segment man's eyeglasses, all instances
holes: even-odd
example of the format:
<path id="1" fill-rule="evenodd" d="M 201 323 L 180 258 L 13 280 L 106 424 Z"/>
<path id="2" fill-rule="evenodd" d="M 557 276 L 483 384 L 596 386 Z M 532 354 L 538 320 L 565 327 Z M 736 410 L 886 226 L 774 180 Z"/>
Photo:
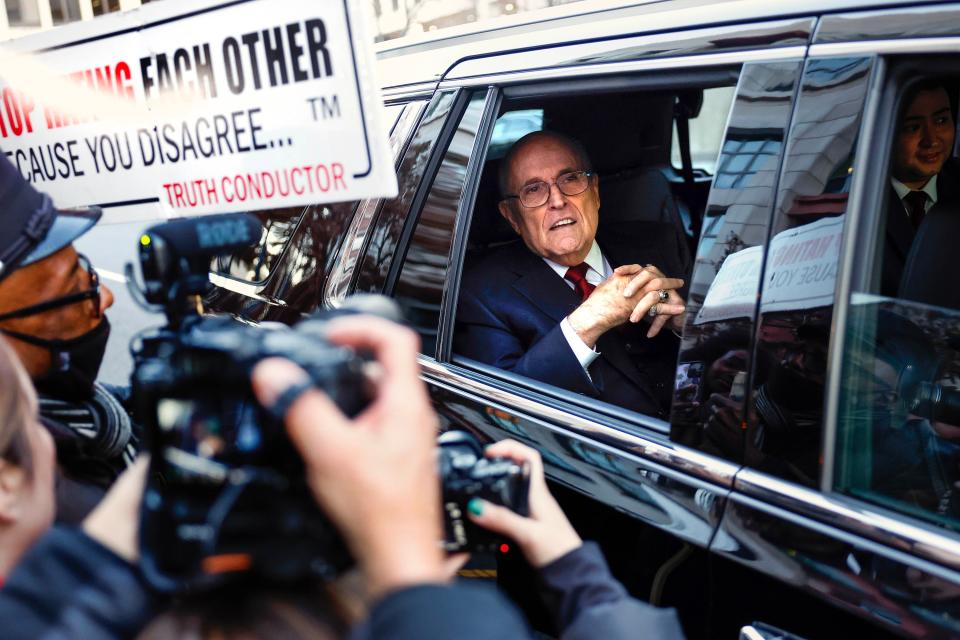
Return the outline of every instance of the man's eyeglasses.
<path id="1" fill-rule="evenodd" d="M 538 181 L 526 185 L 521 188 L 518 194 L 507 195 L 504 199 L 518 198 L 523 207 L 532 208 L 540 207 L 548 201 L 550 192 L 550 185 L 555 184 L 562 194 L 569 196 L 579 195 L 588 188 L 591 179 L 595 174 L 590 171 L 575 171 L 558 175 L 555 182 Z"/>
<path id="2" fill-rule="evenodd" d="M 101 315 L 101 299 L 99 277 L 88 258 L 82 254 L 78 254 L 78 264 L 88 273 L 91 286 L 87 290 L 71 294 L 19 309 L 0 315 L 0 321 L 11 319 L 27 317 L 87 300 L 93 300 L 95 317 L 99 319 Z"/>

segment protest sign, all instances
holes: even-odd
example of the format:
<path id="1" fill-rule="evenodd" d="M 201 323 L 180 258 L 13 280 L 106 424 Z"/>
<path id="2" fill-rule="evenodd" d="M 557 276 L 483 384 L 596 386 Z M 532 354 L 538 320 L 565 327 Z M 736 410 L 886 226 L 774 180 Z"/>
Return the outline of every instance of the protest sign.
<path id="1" fill-rule="evenodd" d="M 59 208 L 93 205 L 104 207 L 106 219 L 125 220 L 261 209 L 395 195 L 396 179 L 381 112 L 382 107 L 372 74 L 373 57 L 364 32 L 349 1 L 281 0 L 170 0 L 6 43 L 0 49 L 0 148 L 37 189 L 49 193 Z"/>

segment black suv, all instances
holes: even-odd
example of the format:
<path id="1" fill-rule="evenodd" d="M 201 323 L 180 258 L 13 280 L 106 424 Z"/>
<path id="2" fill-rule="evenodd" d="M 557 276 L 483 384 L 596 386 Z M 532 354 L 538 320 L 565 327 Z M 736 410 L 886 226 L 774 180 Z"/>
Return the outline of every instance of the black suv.
<path id="1" fill-rule="evenodd" d="M 956 404 L 960 377 L 960 309 L 912 295 L 920 290 L 960 291 L 960 266 L 948 261 L 960 228 L 949 219 L 918 233 L 901 258 L 908 263 L 899 292 L 883 291 L 884 243 L 898 205 L 890 206 L 890 166 L 904 95 L 927 77 L 947 78 L 955 113 L 960 65 L 960 4 L 844 1 L 708 3 L 681 0 L 617 5 L 569 5 L 478 30 L 380 46 L 378 57 L 400 188 L 397 198 L 262 212 L 263 240 L 258 247 L 213 264 L 209 308 L 254 322 L 291 321 L 357 291 L 394 296 L 423 340 L 422 369 L 444 428 L 466 429 L 489 441 L 511 436 L 540 449 L 560 500 L 585 537 L 599 539 L 615 572 L 637 596 L 679 609 L 689 637 L 774 637 L 773 626 L 801 637 L 960 637 L 960 427 Z M 670 225 L 688 265 L 689 296 L 669 420 L 639 414 L 464 358 L 453 350 L 460 277 L 478 259 L 515 236 L 497 213 L 496 167 L 512 141 L 539 128 L 561 131 L 584 142 L 600 178 L 600 226 L 622 220 Z M 528 577 L 510 553 L 500 558 L 500 582 L 523 602 Z"/>

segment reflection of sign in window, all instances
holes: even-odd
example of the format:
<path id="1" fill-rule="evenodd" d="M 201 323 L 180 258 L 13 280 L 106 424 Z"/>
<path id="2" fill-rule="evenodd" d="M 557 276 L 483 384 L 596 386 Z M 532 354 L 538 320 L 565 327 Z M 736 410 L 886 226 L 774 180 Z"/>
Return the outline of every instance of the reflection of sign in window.
<path id="1" fill-rule="evenodd" d="M 761 309 L 763 313 L 814 308 L 832 305 L 843 226 L 844 216 L 824 219 L 778 233 L 771 242 L 769 259 L 765 276 L 763 299 Z"/>
<path id="2" fill-rule="evenodd" d="M 802 310 L 832 305 L 844 218 L 840 216 L 821 220 L 781 232 L 771 240 L 761 308 L 762 312 Z M 694 324 L 699 324 L 739 317 L 751 317 L 755 306 L 763 253 L 762 246 L 754 246 L 732 254 L 725 259 L 705 298 Z"/>
<path id="3" fill-rule="evenodd" d="M 729 255 L 724 261 L 706 296 L 694 323 L 699 324 L 738 317 L 751 317 L 756 305 L 756 298 L 763 252 L 763 246 L 754 246 Z"/>

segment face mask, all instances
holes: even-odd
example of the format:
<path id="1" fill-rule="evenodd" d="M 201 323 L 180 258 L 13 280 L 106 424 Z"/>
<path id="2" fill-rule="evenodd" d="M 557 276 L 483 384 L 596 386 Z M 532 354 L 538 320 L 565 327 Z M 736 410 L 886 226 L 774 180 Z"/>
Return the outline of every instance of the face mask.
<path id="1" fill-rule="evenodd" d="M 37 392 L 57 398 L 72 401 L 82 401 L 90 398 L 93 392 L 93 385 L 103 359 L 110 331 L 109 323 L 105 316 L 98 325 L 89 332 L 68 340 L 50 340 L 2 329 L 1 332 L 21 341 L 48 349 L 51 355 L 51 367 L 47 373 L 34 381 Z"/>

